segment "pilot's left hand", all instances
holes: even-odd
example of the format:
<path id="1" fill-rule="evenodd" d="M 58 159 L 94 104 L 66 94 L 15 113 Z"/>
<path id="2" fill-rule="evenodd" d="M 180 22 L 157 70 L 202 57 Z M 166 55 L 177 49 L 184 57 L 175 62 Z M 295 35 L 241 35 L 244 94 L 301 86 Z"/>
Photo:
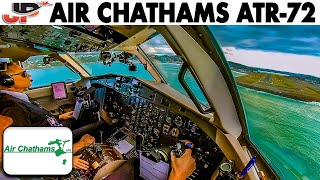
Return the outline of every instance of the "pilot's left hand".
<path id="1" fill-rule="evenodd" d="M 59 120 L 66 120 L 72 118 L 74 118 L 73 113 L 73 111 L 72 111 L 59 115 Z"/>
<path id="2" fill-rule="evenodd" d="M 77 155 L 79 156 L 73 156 L 73 168 L 77 169 L 81 169 L 86 170 L 89 168 L 89 163 L 87 161 L 80 159 L 81 155 Z"/>

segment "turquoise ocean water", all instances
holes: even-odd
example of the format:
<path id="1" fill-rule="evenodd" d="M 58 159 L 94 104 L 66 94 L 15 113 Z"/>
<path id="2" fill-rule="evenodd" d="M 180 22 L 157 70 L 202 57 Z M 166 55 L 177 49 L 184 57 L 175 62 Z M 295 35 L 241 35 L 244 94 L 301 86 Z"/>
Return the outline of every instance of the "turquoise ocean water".
<path id="1" fill-rule="evenodd" d="M 296 180 L 294 179 L 315 180 L 320 179 L 320 102 L 303 102 L 263 92 L 257 91 L 244 87 L 238 86 L 240 94 L 244 107 L 247 119 L 249 132 L 251 139 L 258 149 L 282 179 Z M 245 75 L 233 71 L 234 77 Z"/>
<path id="2" fill-rule="evenodd" d="M 298 101 L 291 99 L 238 86 L 239 90 L 246 113 L 250 137 L 253 142 L 282 179 L 287 179 L 291 180 L 298 179 L 320 180 L 320 103 L 314 103 Z M 32 74 L 33 83 L 33 87 L 48 85 L 52 82 L 80 79 L 79 75 L 74 74 L 65 67 L 57 67 L 52 69 L 40 70 L 29 70 L 28 72 Z M 179 68 L 179 65 L 167 64 L 161 67 L 167 73 L 163 75 L 167 78 L 170 85 L 177 88 L 182 88 L 176 79 Z M 107 70 L 99 65 L 92 65 L 94 74 L 106 74 Z M 129 71 L 119 68 L 123 66 L 114 66 L 115 69 L 108 71 L 110 72 L 128 75 Z M 150 78 L 150 75 L 145 72 L 134 73 L 141 78 Z M 140 71 L 144 66 L 138 66 Z M 240 75 L 235 73 L 235 76 Z"/>
<path id="3" fill-rule="evenodd" d="M 298 101 L 287 98 L 253 90 L 239 86 L 240 93 L 244 106 L 247 117 L 249 132 L 251 139 L 260 151 L 263 154 L 278 173 L 279 175 L 283 175 L 285 179 L 305 179 L 320 180 L 320 103 L 311 103 Z"/>

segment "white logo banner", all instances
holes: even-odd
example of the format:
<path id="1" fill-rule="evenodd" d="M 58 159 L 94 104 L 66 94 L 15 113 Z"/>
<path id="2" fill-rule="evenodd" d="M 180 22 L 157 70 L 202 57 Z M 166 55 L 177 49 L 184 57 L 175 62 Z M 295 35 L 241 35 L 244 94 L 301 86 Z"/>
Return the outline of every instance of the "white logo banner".
<path id="1" fill-rule="evenodd" d="M 10 127 L 5 130 L 3 137 L 3 167 L 5 172 L 10 175 L 65 175 L 71 172 L 72 168 L 72 134 L 71 130 L 65 127 Z"/>
<path id="2" fill-rule="evenodd" d="M 287 24 L 291 25 L 308 24 L 320 24 L 318 7 L 320 7 L 320 1 L 316 0 L 302 0 L 298 1 L 280 0 L 263 1 L 261 0 L 245 0 L 247 1 L 233 0 L 220 1 L 204 0 L 189 1 L 181 0 L 170 0 L 166 1 L 146 0 L 116 1 L 115 0 L 105 1 L 101 0 L 87 1 L 75 1 L 67 0 L 63 1 L 51 0 L 46 1 L 24 0 L 16 0 L 12 1 L 4 0 L 0 0 L 1 5 L 0 10 L 2 18 L 0 18 L 0 24 L 17 24 L 40 25 L 89 25 L 112 24 L 116 25 L 129 24 L 135 25 L 158 24 L 201 25 L 226 24 L 230 25 L 234 24 L 238 25 L 243 24 L 251 25 L 253 24 L 266 25 L 271 24 L 280 25 Z"/>

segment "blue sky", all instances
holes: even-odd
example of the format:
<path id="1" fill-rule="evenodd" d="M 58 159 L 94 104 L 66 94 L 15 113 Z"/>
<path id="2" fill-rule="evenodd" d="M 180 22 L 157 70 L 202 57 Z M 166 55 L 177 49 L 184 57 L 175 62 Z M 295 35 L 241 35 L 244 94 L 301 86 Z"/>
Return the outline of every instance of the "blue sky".
<path id="1" fill-rule="evenodd" d="M 316 56 L 320 56 L 320 26 L 209 26 L 209 27 L 216 39 L 217 39 L 221 46 L 226 47 L 235 47 L 240 49 L 255 50 L 278 52 L 309 55 Z M 147 43 L 147 44 L 154 49 L 149 49 L 151 53 L 174 53 L 168 49 L 168 45 L 162 37 L 157 36 Z M 146 48 L 145 50 L 147 53 L 148 51 Z"/>
<path id="2" fill-rule="evenodd" d="M 209 26 L 210 29 L 215 37 L 219 42 L 221 46 L 230 46 L 242 49 L 257 50 L 279 52 L 320 56 L 320 26 Z"/>
<path id="3" fill-rule="evenodd" d="M 319 69 L 320 65 L 320 26 L 209 26 L 211 31 L 222 47 L 233 47 L 231 48 L 224 48 L 225 54 L 228 61 L 239 63 L 247 66 L 270 69 L 295 73 L 311 75 L 320 77 L 320 73 Z M 174 53 L 162 36 L 156 36 L 141 46 L 147 54 L 174 54 Z M 230 52 L 225 52 L 230 50 Z"/>

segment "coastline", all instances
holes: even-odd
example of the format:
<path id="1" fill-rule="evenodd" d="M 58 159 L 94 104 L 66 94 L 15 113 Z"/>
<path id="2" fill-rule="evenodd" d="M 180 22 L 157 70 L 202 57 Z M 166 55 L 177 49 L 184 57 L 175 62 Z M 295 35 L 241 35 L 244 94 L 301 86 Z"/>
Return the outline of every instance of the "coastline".
<path id="1" fill-rule="evenodd" d="M 237 84 L 243 87 L 259 91 L 261 91 L 276 95 L 288 98 L 295 100 L 297 100 L 305 102 L 316 102 L 314 103 L 320 102 L 320 97 L 317 98 L 313 96 L 314 97 L 306 96 L 301 96 L 290 94 L 289 92 L 281 91 L 282 92 L 278 91 L 278 92 L 273 90 L 260 87 L 247 84 L 243 83 L 239 81 L 237 81 Z"/>

